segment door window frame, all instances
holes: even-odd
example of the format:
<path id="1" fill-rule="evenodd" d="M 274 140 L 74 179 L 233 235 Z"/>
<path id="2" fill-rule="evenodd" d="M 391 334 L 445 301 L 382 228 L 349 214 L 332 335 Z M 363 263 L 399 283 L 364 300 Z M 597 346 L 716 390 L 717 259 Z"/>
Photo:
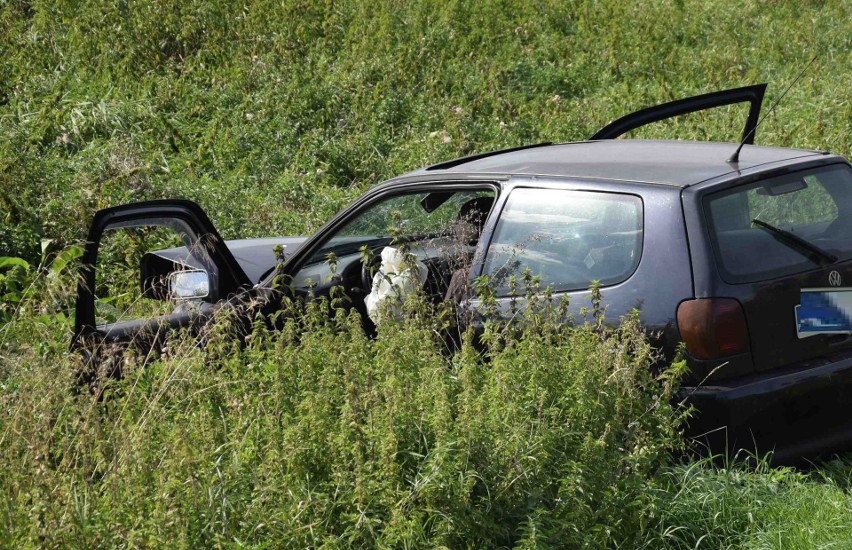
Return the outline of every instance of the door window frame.
<path id="1" fill-rule="evenodd" d="M 131 339 L 144 328 L 151 325 L 180 325 L 186 322 L 187 314 L 173 314 L 153 319 L 128 320 L 106 325 L 97 325 L 95 313 L 95 279 L 101 238 L 109 229 L 140 225 L 151 225 L 175 228 L 175 224 L 182 226 L 178 233 L 184 232 L 197 241 L 206 240 L 209 247 L 207 251 L 210 262 L 216 266 L 216 273 L 208 273 L 213 294 L 205 299 L 212 302 L 215 298 L 219 300 L 250 287 L 248 278 L 201 207 L 191 201 L 179 199 L 166 199 L 127 204 L 98 211 L 93 218 L 82 258 L 75 310 L 75 325 L 71 348 L 75 349 L 88 337 L 95 335 L 121 340 Z"/>

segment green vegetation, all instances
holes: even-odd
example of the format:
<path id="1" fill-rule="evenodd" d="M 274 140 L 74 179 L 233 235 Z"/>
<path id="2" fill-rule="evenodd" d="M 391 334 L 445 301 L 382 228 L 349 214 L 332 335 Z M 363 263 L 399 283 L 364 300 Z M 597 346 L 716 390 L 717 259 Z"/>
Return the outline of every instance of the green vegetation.
<path id="1" fill-rule="evenodd" d="M 559 545 L 570 539 L 574 546 L 634 545 L 644 534 L 636 528 L 653 517 L 655 474 L 679 442 L 676 429 L 679 415 L 670 404 L 681 364 L 652 380 L 648 366 L 653 353 L 635 319 L 629 319 L 612 332 L 593 322 L 574 330 L 555 322 L 559 306 L 536 310 L 521 338 L 508 337 L 494 326 L 487 333 L 488 347 L 480 354 L 467 337 L 459 352 L 448 356 L 434 329 L 436 318 L 422 312 L 403 322 L 386 321 L 375 341 L 363 335 L 360 317 L 314 303 L 278 332 L 256 327 L 240 350 L 225 318 L 213 329 L 204 352 L 189 339 L 174 338 L 168 358 L 142 367 L 140 357 L 125 356 L 121 380 L 99 376 L 92 385 L 96 395 L 72 395 L 75 361 L 60 347 L 25 355 L 29 368 L 19 370 L 2 396 L 0 424 L 3 428 L 0 539 L 10 546 L 156 545 L 170 541 L 191 547 L 276 541 L 290 547 L 359 545 L 393 547 Z M 28 333 L 38 325 L 22 315 L 10 330 Z"/>
<path id="2" fill-rule="evenodd" d="M 531 2 L 252 2 L 241 5 L 221 1 L 35 2 L 11 0 L 0 8 L 0 241 L 8 254 L 35 261 L 39 236 L 70 242 L 83 237 L 87 221 L 95 209 L 132 200 L 180 196 L 199 201 L 226 237 L 290 234 L 313 230 L 364 188 L 393 175 L 470 152 L 538 142 L 584 139 L 606 122 L 639 107 L 695 93 L 765 81 L 771 83 L 768 100 L 773 101 L 816 52 L 820 58 L 757 134 L 758 143 L 823 148 L 847 155 L 852 149 L 849 135 L 852 41 L 847 29 L 848 5 L 844 2 Z M 731 110 L 643 130 L 643 136 L 736 140 L 740 134 L 744 112 Z"/>
<path id="3" fill-rule="evenodd" d="M 582 139 L 613 118 L 640 107 L 690 94 L 767 81 L 771 103 L 816 52 L 820 58 L 758 131 L 757 143 L 852 152 L 852 46 L 846 1 L 504 2 L 454 2 L 192 1 L 50 2 L 11 0 L 0 4 L 0 518 L 0 544 L 11 547 L 120 545 L 423 546 L 449 545 L 798 548 L 851 542 L 852 511 L 848 458 L 805 471 L 677 463 L 670 455 L 675 419 L 665 403 L 674 386 L 646 375 L 647 349 L 632 324 L 602 340 L 595 326 L 564 332 L 554 328 L 496 342 L 481 356 L 468 347 L 447 356 L 424 319 L 389 325 L 376 341 L 367 340 L 344 315 L 327 322 L 308 311 L 309 332 L 296 339 L 294 324 L 278 335 L 255 330 L 246 349 L 236 349 L 223 319 L 205 352 L 176 335 L 165 357 L 145 367 L 128 357 L 122 380 L 103 380 L 97 395 L 71 393 L 78 359 L 67 354 L 72 263 L 94 210 L 126 201 L 179 196 L 199 201 L 226 238 L 308 233 L 371 184 L 422 165 L 477 151 L 538 142 Z M 732 109 L 640 130 L 639 136 L 737 140 L 745 113 Z"/>

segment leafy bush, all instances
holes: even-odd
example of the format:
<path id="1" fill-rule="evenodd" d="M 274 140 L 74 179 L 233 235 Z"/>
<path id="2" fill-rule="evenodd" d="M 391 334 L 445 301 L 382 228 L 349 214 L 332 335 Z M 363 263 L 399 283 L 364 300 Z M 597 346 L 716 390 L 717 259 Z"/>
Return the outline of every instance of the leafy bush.
<path id="1" fill-rule="evenodd" d="M 205 350 L 175 335 L 163 357 L 144 366 L 131 352 L 123 355 L 123 379 L 100 379 L 95 395 L 72 392 L 75 361 L 57 348 L 29 356 L 25 370 L 4 369 L 0 414 L 0 460 L 3 464 L 0 537 L 7 545 L 180 545 L 255 544 L 272 541 L 291 547 L 320 546 L 613 546 L 633 542 L 652 511 L 654 476 L 678 443 L 679 412 L 671 407 L 678 367 L 653 376 L 649 369 L 653 354 L 635 317 L 625 318 L 617 329 L 602 326 L 599 316 L 572 329 L 558 322 L 559 307 L 526 308 L 528 324 L 507 330 L 491 323 L 485 330 L 486 347 L 477 347 L 472 332 L 467 332 L 458 351 L 449 355 L 435 328 L 441 320 L 425 312 L 383 323 L 375 341 L 364 336 L 360 316 L 314 302 L 274 333 L 259 322 L 240 347 L 225 318 L 210 332 Z"/>
<path id="2" fill-rule="evenodd" d="M 70 246 L 58 251 L 51 241 L 43 241 L 41 261 L 36 267 L 22 258 L 0 256 L 0 329 L 6 323 L 12 320 L 17 309 L 23 304 L 35 308 L 40 314 L 61 314 L 64 320 L 64 312 L 70 307 L 70 295 L 68 282 L 69 272 L 77 268 L 75 260 L 82 255 L 82 247 Z"/>

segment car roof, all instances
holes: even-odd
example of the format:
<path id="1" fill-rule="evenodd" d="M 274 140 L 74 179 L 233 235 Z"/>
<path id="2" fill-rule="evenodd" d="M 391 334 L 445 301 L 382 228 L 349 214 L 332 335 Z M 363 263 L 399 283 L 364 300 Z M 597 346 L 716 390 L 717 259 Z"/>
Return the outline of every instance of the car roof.
<path id="1" fill-rule="evenodd" d="M 617 139 L 536 146 L 477 156 L 432 166 L 406 175 L 411 176 L 442 174 L 543 175 L 577 178 L 628 181 L 684 187 L 735 172 L 740 172 L 765 164 L 787 161 L 826 154 L 821 151 L 749 145 L 743 147 L 738 163 L 730 164 L 726 162 L 738 145 L 733 143 L 628 139 Z"/>

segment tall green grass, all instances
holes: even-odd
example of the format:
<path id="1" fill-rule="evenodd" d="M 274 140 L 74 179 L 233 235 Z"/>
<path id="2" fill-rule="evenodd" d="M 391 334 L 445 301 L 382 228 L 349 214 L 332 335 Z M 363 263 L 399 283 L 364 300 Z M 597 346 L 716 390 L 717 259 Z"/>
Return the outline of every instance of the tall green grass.
<path id="1" fill-rule="evenodd" d="M 606 328 L 593 296 L 587 322 L 568 328 L 559 305 L 543 301 L 520 311 L 514 326 L 486 325 L 482 347 L 468 334 L 453 354 L 438 333 L 445 320 L 415 304 L 403 319 L 383 321 L 375 340 L 364 335 L 358 315 L 330 308 L 324 301 L 290 309 L 282 330 L 271 331 L 261 322 L 246 334 L 223 315 L 206 336 L 204 349 L 186 335 L 173 334 L 160 357 L 116 353 L 123 376 L 115 378 L 105 368 L 87 385 L 79 386 L 80 358 L 66 353 L 67 323 L 29 300 L 0 331 L 0 547 L 159 546 L 389 547 L 750 548 L 842 547 L 852 541 L 849 463 L 839 459 L 807 472 L 741 463 L 678 462 L 671 452 L 681 448 L 679 429 L 683 412 L 673 406 L 681 364 L 651 375 L 654 355 L 634 317 L 623 319 L 618 329 Z M 63 296 L 61 280 L 35 282 L 46 293 Z"/>
<path id="2" fill-rule="evenodd" d="M 254 1 L 238 5 L 222 1 L 34 2 L 11 0 L 0 6 L 0 236 L 6 254 L 36 261 L 40 236 L 69 241 L 83 237 L 87 220 L 97 208 L 137 199 L 182 196 L 200 201 L 227 238 L 310 232 L 367 186 L 408 170 L 466 153 L 536 142 L 584 139 L 608 121 L 640 107 L 692 94 L 764 81 L 770 83 L 768 100 L 773 100 L 815 53 L 820 58 L 758 132 L 757 143 L 829 149 L 848 156 L 852 49 L 846 1 L 795 2 L 670 1 L 534 2 L 348 2 Z M 642 130 L 640 136 L 737 140 L 745 114 L 740 110 L 730 110 Z"/>
<path id="3" fill-rule="evenodd" d="M 609 120 L 640 107 L 696 93 L 767 80 L 771 102 L 815 53 L 819 60 L 758 131 L 757 143 L 825 149 L 850 155 L 852 41 L 846 1 L 780 2 L 769 1 L 429 2 L 188 1 L 58 2 L 10 0 L 0 4 L 0 256 L 21 256 L 30 266 L 3 267 L 0 345 L 0 545 L 11 547 L 84 546 L 527 546 L 770 548 L 851 546 L 848 457 L 806 471 L 670 463 L 674 417 L 665 409 L 666 385 L 648 378 L 646 346 L 631 324 L 604 341 L 589 327 L 556 336 L 534 331 L 480 356 L 468 344 L 449 357 L 423 321 L 394 324 L 375 341 L 367 340 L 348 317 L 312 317 L 312 331 L 299 338 L 293 325 L 278 335 L 257 330 L 246 348 L 236 348 L 224 322 L 206 351 L 176 336 L 164 357 L 144 367 L 128 357 L 122 380 L 104 379 L 97 395 L 71 392 L 79 359 L 68 354 L 70 284 L 38 244 L 46 237 L 61 246 L 81 240 L 94 209 L 133 200 L 178 196 L 196 199 L 227 238 L 311 232 L 366 187 L 407 170 L 462 154 L 528 143 L 584 139 Z M 736 141 L 745 113 L 732 109 L 640 130 L 638 136 Z"/>
<path id="4" fill-rule="evenodd" d="M 419 307 L 405 319 L 384 321 L 375 340 L 364 335 L 360 316 L 316 301 L 272 333 L 260 322 L 240 346 L 226 318 L 210 330 L 205 348 L 175 334 L 162 358 L 146 361 L 130 352 L 120 357 L 122 378 L 103 375 L 76 392 L 75 373 L 83 366 L 61 346 L 18 346 L 14 356 L 23 363 L 2 362 L 4 391 L 0 395 L 0 543 L 10 546 L 198 546 L 271 544 L 297 548 L 319 546 L 456 547 L 631 546 L 641 540 L 642 526 L 653 519 L 655 475 L 670 462 L 670 451 L 680 445 L 677 427 L 682 414 L 672 406 L 680 366 L 651 376 L 652 351 L 635 317 L 625 318 L 617 330 L 592 322 L 571 328 L 558 321 L 559 308 L 529 309 L 522 331 L 486 328 L 484 350 L 468 332 L 458 352 L 449 353 L 436 330 L 441 320 Z M 23 313 L 7 326 L 15 343 L 27 335 L 57 330 Z"/>
<path id="5" fill-rule="evenodd" d="M 821 464 L 821 469 L 842 470 L 841 479 L 826 476 L 823 470 L 815 470 L 808 474 L 786 468 L 769 468 L 763 460 L 751 469 L 739 463 L 726 468 L 710 465 L 706 461 L 676 466 L 667 470 L 659 479 L 659 521 L 648 532 L 645 541 L 650 547 L 683 548 L 734 548 L 765 549 L 846 548 L 852 544 L 852 501 L 848 493 L 848 474 L 850 467 L 848 459 Z"/>

